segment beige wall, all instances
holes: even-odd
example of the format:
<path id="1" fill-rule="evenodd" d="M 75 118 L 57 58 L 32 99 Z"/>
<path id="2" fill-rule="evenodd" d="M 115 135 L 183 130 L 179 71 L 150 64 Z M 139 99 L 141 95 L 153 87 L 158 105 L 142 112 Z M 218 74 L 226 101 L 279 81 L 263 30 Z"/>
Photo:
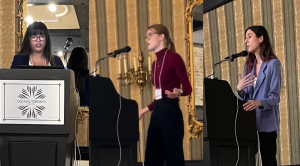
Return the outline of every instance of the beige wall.
<path id="1" fill-rule="evenodd" d="M 299 121 L 300 115 L 299 97 L 300 91 L 300 30 L 300 4 L 298 0 L 236 0 L 204 15 L 204 53 L 205 75 L 209 75 L 212 70 L 212 65 L 227 56 L 245 50 L 244 37 L 244 30 L 251 25 L 262 25 L 266 27 L 270 36 L 272 45 L 275 52 L 282 64 L 283 71 L 283 75 L 280 106 L 280 126 L 281 130 L 278 136 L 278 156 L 277 154 L 279 165 L 292 165 L 300 163 L 300 125 Z M 228 81 L 234 90 L 238 82 L 237 73 L 242 72 L 245 59 L 240 58 L 234 62 L 229 64 L 223 64 L 215 70 L 217 77 Z"/>
<path id="2" fill-rule="evenodd" d="M 101 1 L 93 0 L 88 2 L 90 3 L 89 17 L 90 29 L 90 65 L 93 69 L 95 63 L 99 58 L 116 49 L 121 48 L 127 45 L 131 46 L 131 51 L 128 55 L 128 65 L 130 66 L 134 65 L 132 60 L 135 53 L 136 57 L 141 50 L 144 54 L 144 56 L 148 56 L 148 51 L 144 39 L 148 26 L 152 24 L 159 23 L 165 24 L 171 32 L 178 53 L 182 56 L 185 61 L 187 57 L 186 52 L 187 47 L 185 40 L 185 19 L 184 12 L 186 4 L 186 0 L 105 0 Z M 99 68 L 100 75 L 111 78 L 117 90 L 123 97 L 132 99 L 138 102 L 140 109 L 146 106 L 154 99 L 152 86 L 148 82 L 143 91 L 140 91 L 137 85 L 135 84 L 131 86 L 121 86 L 117 78 L 117 59 L 110 59 L 101 63 Z M 185 135 L 184 144 L 185 160 L 191 160 L 202 159 L 202 146 L 200 145 L 202 141 L 202 137 L 197 139 L 189 140 L 188 127 L 187 97 L 182 97 L 180 102 L 185 122 Z M 142 145 L 145 145 L 145 141 L 151 113 L 148 113 L 140 122 L 140 132 Z M 147 57 L 145 60 L 145 67 L 147 67 Z M 154 60 L 156 55 L 152 54 Z"/>
<path id="3" fill-rule="evenodd" d="M 16 29 L 18 25 L 16 23 L 17 4 L 17 0 L 0 0 L 0 51 L 0 68 L 10 68 L 13 57 L 15 54 L 16 46 L 17 48 L 16 41 L 17 43 Z"/>
<path id="4" fill-rule="evenodd" d="M 10 68 L 13 58 L 20 46 L 19 43 L 22 39 L 21 33 L 17 33 L 22 31 L 24 35 L 25 34 L 27 27 L 25 22 L 23 20 L 22 30 L 19 20 L 19 16 L 21 16 L 21 14 L 26 15 L 27 11 L 27 1 L 23 0 L 23 10 L 22 8 L 23 13 L 19 13 L 18 5 L 19 1 L 17 0 L 0 0 L 0 69 L 5 68 Z"/>
<path id="5" fill-rule="evenodd" d="M 201 44 L 194 44 L 194 68 L 195 82 L 194 80 L 195 88 L 195 105 L 202 106 L 203 104 L 203 45 Z"/>

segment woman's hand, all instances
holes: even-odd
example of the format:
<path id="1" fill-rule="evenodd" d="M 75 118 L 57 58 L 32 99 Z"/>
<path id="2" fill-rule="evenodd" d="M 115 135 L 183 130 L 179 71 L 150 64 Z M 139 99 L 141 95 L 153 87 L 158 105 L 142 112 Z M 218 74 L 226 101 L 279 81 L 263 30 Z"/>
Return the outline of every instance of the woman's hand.
<path id="1" fill-rule="evenodd" d="M 237 87 L 238 90 L 240 91 L 247 87 L 255 85 L 254 84 L 254 83 L 255 79 L 254 81 L 255 76 L 251 76 L 251 74 L 250 72 L 247 76 L 246 75 L 243 79 L 240 73 L 238 74 L 239 78 L 239 81 Z"/>
<path id="2" fill-rule="evenodd" d="M 258 100 L 254 101 L 256 100 L 248 100 L 243 106 L 245 111 L 249 111 L 253 110 L 258 107 L 262 106 L 262 103 Z"/>
<path id="3" fill-rule="evenodd" d="M 145 113 L 149 111 L 149 109 L 150 108 L 147 107 L 143 108 L 143 109 L 139 111 L 139 120 L 142 118 Z"/>
<path id="4" fill-rule="evenodd" d="M 165 95 L 166 93 L 167 97 L 172 99 L 180 97 L 181 93 L 181 89 L 174 88 L 173 91 L 174 92 L 171 92 L 167 90 L 165 90 Z"/>

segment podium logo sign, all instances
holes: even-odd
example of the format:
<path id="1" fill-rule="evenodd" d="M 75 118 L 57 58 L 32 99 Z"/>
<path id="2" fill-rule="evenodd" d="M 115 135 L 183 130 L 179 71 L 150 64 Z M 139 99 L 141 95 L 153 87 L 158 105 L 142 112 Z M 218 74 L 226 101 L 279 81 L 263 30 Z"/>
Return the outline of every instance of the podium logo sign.
<path id="1" fill-rule="evenodd" d="M 20 95 L 18 96 L 20 100 L 17 100 L 17 103 L 21 103 L 25 104 L 18 107 L 21 110 L 22 116 L 27 115 L 27 118 L 37 118 L 37 116 L 41 116 L 42 115 L 42 111 L 46 109 L 46 108 L 44 105 L 45 102 L 46 104 L 46 100 L 43 100 L 47 97 L 42 93 L 42 89 L 38 89 L 37 86 L 32 86 L 34 87 L 28 86 L 27 85 L 27 89 L 22 89 L 22 91 Z"/>
<path id="2" fill-rule="evenodd" d="M 49 124 L 64 125 L 64 81 L 55 81 L 51 80 L 47 81 L 33 80 L 0 80 L 0 124 Z"/>

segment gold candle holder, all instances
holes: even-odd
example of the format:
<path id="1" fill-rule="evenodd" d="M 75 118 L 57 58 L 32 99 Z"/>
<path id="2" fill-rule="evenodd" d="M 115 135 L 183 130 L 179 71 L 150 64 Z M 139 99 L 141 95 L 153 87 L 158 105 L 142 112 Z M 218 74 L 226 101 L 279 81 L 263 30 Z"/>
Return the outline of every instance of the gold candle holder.
<path id="1" fill-rule="evenodd" d="M 151 74 L 151 70 L 150 71 L 146 71 L 143 65 L 144 63 L 144 57 L 142 52 L 140 52 L 138 58 L 137 57 L 138 63 L 136 67 L 136 58 L 132 58 L 134 59 L 134 65 L 130 68 L 126 71 L 128 72 L 120 73 L 118 74 L 118 78 L 121 82 L 122 87 L 123 86 L 125 86 L 132 85 L 136 80 L 136 83 L 140 88 L 142 91 L 145 86 L 148 80 L 150 80 Z M 124 66 L 126 70 L 126 68 L 128 66 Z M 125 65 L 126 65 L 125 61 L 124 64 Z M 151 69 L 151 67 L 149 68 Z M 149 58 L 148 59 L 149 61 Z"/>

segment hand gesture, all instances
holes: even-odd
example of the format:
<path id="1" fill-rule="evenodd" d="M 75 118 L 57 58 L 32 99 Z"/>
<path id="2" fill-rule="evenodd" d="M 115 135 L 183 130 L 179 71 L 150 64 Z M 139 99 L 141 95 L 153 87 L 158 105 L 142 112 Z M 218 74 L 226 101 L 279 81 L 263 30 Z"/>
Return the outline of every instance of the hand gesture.
<path id="1" fill-rule="evenodd" d="M 143 116 L 143 115 L 142 111 L 139 111 L 139 121 Z"/>
<path id="2" fill-rule="evenodd" d="M 243 106 L 245 111 L 249 111 L 253 110 L 258 107 L 261 106 L 262 106 L 262 104 L 259 100 L 255 101 L 254 100 L 250 100 L 246 102 Z"/>
<path id="3" fill-rule="evenodd" d="M 238 90 L 242 90 L 247 87 L 255 85 L 254 84 L 254 80 L 255 76 L 251 76 L 251 74 L 250 72 L 247 76 L 246 75 L 243 79 L 240 73 L 238 75 L 239 77 L 239 81 L 237 87 Z"/>
<path id="4" fill-rule="evenodd" d="M 176 88 L 175 89 L 174 87 L 173 92 L 171 92 L 167 90 L 165 90 L 165 95 L 166 93 L 167 97 L 172 99 L 177 98 L 180 96 L 181 90 Z"/>
<path id="5" fill-rule="evenodd" d="M 142 118 L 145 113 L 149 111 L 149 108 L 147 107 L 144 108 L 139 111 L 139 120 Z"/>

